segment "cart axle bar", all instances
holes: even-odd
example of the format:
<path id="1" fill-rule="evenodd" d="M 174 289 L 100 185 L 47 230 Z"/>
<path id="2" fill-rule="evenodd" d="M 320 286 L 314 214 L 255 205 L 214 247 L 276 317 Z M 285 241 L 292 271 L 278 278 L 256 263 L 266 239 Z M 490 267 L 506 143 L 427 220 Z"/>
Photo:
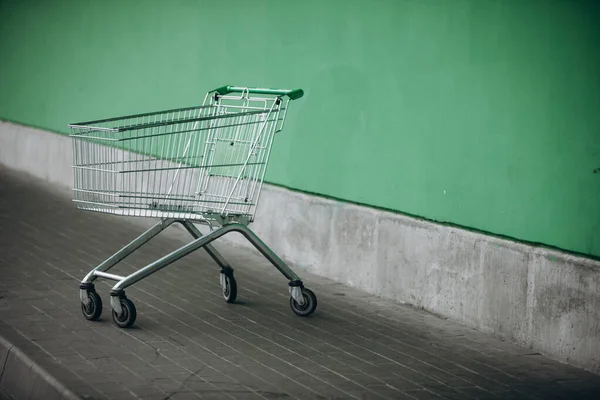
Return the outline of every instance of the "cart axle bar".
<path id="1" fill-rule="evenodd" d="M 120 281 L 124 279 L 125 279 L 125 277 L 117 275 L 104 272 L 100 271 L 95 271 L 94 274 L 96 277 L 100 277 L 113 280 L 116 281 Z"/>

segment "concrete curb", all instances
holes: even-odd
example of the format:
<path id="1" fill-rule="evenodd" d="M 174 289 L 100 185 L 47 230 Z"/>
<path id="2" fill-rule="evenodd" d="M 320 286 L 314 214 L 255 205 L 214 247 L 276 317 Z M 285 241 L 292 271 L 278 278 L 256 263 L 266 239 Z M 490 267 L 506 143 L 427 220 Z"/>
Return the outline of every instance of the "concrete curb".
<path id="1" fill-rule="evenodd" d="M 80 400 L 81 398 L 76 395 L 58 381 L 47 371 L 31 359 L 17 347 L 5 338 L 0 335 L 0 391 L 9 396 L 19 400 L 57 400 L 61 399 L 68 400 Z"/>

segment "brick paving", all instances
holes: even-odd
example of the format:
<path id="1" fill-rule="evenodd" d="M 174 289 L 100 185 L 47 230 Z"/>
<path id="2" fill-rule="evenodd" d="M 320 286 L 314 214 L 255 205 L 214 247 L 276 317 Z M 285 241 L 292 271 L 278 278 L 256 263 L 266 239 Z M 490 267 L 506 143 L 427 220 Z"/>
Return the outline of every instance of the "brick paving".
<path id="1" fill-rule="evenodd" d="M 295 269 L 320 300 L 316 314 L 307 318 L 296 317 L 290 309 L 287 282 L 268 262 L 253 252 L 218 241 L 216 246 L 235 269 L 239 291 L 237 304 L 227 304 L 221 297 L 217 265 L 202 251 L 197 251 L 126 290 L 138 309 L 138 318 L 133 329 L 118 329 L 111 320 L 108 293 L 112 282 L 97 280 L 96 287 L 104 302 L 103 317 L 94 323 L 82 317 L 77 284 L 88 271 L 143 231 L 152 221 L 128 219 L 76 210 L 70 202 L 70 192 L 6 169 L 0 171 L 0 334 L 18 338 L 19 347 L 81 397 L 92 399 L 523 399 L 600 399 L 600 376 L 549 359 L 535 353 L 430 314 L 378 298 Z M 109 272 L 124 275 L 175 249 L 191 239 L 182 229 L 170 228 Z"/>

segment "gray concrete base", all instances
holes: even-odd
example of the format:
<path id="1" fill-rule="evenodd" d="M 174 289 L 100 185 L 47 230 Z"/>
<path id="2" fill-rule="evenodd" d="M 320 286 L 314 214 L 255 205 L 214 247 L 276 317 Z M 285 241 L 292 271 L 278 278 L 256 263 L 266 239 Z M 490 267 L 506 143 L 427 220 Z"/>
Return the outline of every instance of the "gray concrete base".
<path id="1" fill-rule="evenodd" d="M 600 373 L 600 262 L 542 248 L 531 246 L 387 212 L 327 200 L 270 186 L 266 190 L 257 217 L 256 232 L 284 258 L 317 274 L 328 277 L 377 295 L 419 307 L 524 346 L 557 359 Z"/>
<path id="2" fill-rule="evenodd" d="M 14 169 L 24 171 L 34 176 L 62 185 L 73 187 L 72 161 L 73 157 L 70 138 L 46 132 L 42 130 L 6 122 L 0 120 L 0 162 Z"/>
<path id="3" fill-rule="evenodd" d="M 600 262 L 416 219 L 401 215 L 306 195 L 266 184 L 252 229 L 285 260 L 296 266 L 380 296 L 416 306 L 517 343 L 559 360 L 600 373 Z M 70 138 L 6 122 L 0 122 L 0 163 L 61 185 L 72 186 Z M 235 243 L 243 243 L 242 238 L 234 238 Z"/>

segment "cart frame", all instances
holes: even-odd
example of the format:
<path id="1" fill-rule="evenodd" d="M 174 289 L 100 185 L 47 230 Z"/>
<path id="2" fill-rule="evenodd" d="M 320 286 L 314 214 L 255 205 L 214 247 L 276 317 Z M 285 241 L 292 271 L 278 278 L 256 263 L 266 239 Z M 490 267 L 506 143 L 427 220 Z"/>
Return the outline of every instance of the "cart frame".
<path id="1" fill-rule="evenodd" d="M 308 316 L 316 310 L 317 302 L 315 294 L 306 288 L 298 275 L 247 226 L 253 221 L 260 195 L 274 134 L 282 130 L 289 102 L 303 96 L 303 91 L 224 86 L 207 93 L 202 106 L 154 113 L 149 113 L 69 125 L 73 132 L 74 167 L 75 174 L 74 201 L 81 209 L 121 215 L 160 218 L 157 223 L 89 272 L 80 283 L 80 298 L 83 315 L 89 320 L 98 320 L 102 311 L 102 301 L 95 289 L 94 281 L 99 278 L 116 281 L 110 292 L 110 302 L 114 322 L 123 329 L 134 324 L 137 314 L 135 306 L 125 293 L 125 289 L 202 247 L 220 268 L 220 282 L 223 296 L 228 303 L 236 302 L 237 286 L 232 267 L 211 243 L 232 231 L 241 233 L 288 281 L 291 308 L 298 316 Z M 109 270 L 174 223 L 180 223 L 195 240 L 126 276 L 111 274 Z M 159 136 L 170 138 L 183 133 L 188 141 L 178 138 L 176 163 L 164 164 L 164 153 L 126 159 L 120 152 L 132 150 L 118 147 L 120 141 Z M 217 151 L 222 141 L 230 141 L 232 152 L 237 142 L 245 144 L 236 162 L 215 163 Z M 131 190 L 140 186 L 139 182 L 124 179 L 120 176 L 125 172 L 137 175 L 143 181 L 158 176 L 160 170 L 159 194 L 150 188 Z M 204 149 L 200 165 L 184 159 L 196 150 L 199 154 Z M 193 110 L 192 118 L 174 118 L 174 111 Z M 222 106 L 222 100 L 243 102 L 243 106 L 233 106 L 235 113 L 229 112 L 231 106 Z M 207 224 L 212 231 L 205 236 L 193 223 Z M 170 186 L 165 194 L 162 172 L 168 169 Z M 243 202 L 234 199 L 242 192 L 243 184 L 246 197 Z M 152 122 L 149 118 L 158 115 L 167 121 Z M 196 178 L 198 183 L 193 195 L 188 193 Z M 220 132 L 225 130 L 224 137 L 212 136 L 210 132 Z M 264 101 L 264 108 L 248 105 Z M 180 185 L 178 180 L 187 173 L 185 184 Z M 177 125 L 176 134 L 167 130 Z M 104 149 L 109 146 L 117 142 L 117 148 Z M 131 137 L 125 137 L 123 132 L 133 132 Z M 189 170 L 199 171 L 194 176 L 189 175 Z M 143 124 L 130 124 L 142 118 Z M 129 170 L 110 170 L 116 166 Z M 248 162 L 253 157 L 259 161 L 253 163 Z M 219 184 L 211 186 L 211 178 Z M 97 152 L 87 154 L 92 147 Z M 163 202 L 160 207 L 156 205 L 159 200 Z M 151 200 L 150 206 L 143 203 Z M 215 211 L 214 204 L 221 208 Z"/>

